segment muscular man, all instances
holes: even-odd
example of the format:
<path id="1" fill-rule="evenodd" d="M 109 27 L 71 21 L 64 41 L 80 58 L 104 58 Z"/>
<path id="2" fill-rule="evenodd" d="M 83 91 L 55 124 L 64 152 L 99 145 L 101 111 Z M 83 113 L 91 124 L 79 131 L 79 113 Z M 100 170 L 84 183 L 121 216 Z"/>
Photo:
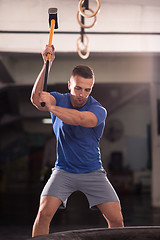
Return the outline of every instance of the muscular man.
<path id="1" fill-rule="evenodd" d="M 110 183 L 106 176 L 106 173 L 102 166 L 99 144 L 99 142 L 103 132 L 107 113 L 100 103 L 90 96 L 94 83 L 94 72 L 87 66 L 78 66 L 73 69 L 68 85 L 69 93 L 63 94 L 56 92 L 42 92 L 46 58 L 47 53 L 51 53 L 50 68 L 54 59 L 54 47 L 47 45 L 42 54 L 44 61 L 44 65 L 33 87 L 31 98 L 32 103 L 40 110 L 50 112 L 52 120 L 54 133 L 55 133 L 57 141 L 57 159 L 51 175 L 41 194 L 39 210 L 33 227 L 32 236 L 44 235 L 49 233 L 49 225 L 54 215 L 62 202 L 66 205 L 67 200 L 71 193 L 78 190 L 83 192 L 88 199 L 90 207 L 97 206 L 100 210 L 108 223 L 108 227 L 123 227 L 123 220 L 119 198 Z M 45 107 L 41 107 L 41 102 L 45 102 Z"/>

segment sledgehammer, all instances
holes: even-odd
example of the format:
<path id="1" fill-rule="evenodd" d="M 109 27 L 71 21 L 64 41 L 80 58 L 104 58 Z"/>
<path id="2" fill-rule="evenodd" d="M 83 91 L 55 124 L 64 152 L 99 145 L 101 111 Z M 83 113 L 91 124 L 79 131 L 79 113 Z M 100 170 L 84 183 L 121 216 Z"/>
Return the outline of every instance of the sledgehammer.
<path id="1" fill-rule="evenodd" d="M 52 41 L 53 37 L 54 29 L 57 29 L 58 27 L 57 12 L 57 8 L 50 8 L 48 9 L 49 19 L 50 32 L 49 37 L 49 43 L 47 43 L 51 46 L 52 45 Z M 47 84 L 48 74 L 49 66 L 50 56 L 51 58 L 50 54 L 47 54 L 47 58 L 45 72 L 44 78 L 43 91 L 47 91 Z M 42 102 L 41 105 L 43 107 L 45 106 L 45 102 Z"/>

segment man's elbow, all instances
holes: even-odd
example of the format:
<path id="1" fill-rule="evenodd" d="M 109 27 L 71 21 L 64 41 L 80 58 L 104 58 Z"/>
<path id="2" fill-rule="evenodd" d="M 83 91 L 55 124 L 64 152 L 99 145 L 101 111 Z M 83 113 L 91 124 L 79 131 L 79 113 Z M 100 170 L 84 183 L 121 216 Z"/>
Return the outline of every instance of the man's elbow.
<path id="1" fill-rule="evenodd" d="M 35 96 L 34 93 L 32 93 L 30 99 L 31 103 L 38 108 L 39 108 L 39 103 L 38 105 L 39 101 L 38 102 Z"/>
<path id="2" fill-rule="evenodd" d="M 34 103 L 34 99 L 32 93 L 31 95 L 30 100 L 33 105 Z"/>
<path id="3" fill-rule="evenodd" d="M 32 92 L 30 99 L 31 102 L 34 106 L 36 104 L 34 94 Z"/>

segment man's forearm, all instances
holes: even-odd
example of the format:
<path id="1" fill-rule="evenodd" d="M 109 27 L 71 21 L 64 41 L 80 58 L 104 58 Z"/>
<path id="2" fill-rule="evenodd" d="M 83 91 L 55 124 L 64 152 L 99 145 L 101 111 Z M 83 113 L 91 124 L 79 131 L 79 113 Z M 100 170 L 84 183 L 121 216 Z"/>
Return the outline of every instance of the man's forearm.
<path id="1" fill-rule="evenodd" d="M 31 102 L 35 105 L 39 104 L 39 92 L 43 90 L 44 75 L 45 73 L 45 64 L 44 64 L 41 71 L 38 76 L 34 84 L 31 95 Z"/>
<path id="2" fill-rule="evenodd" d="M 55 57 L 54 50 L 54 46 L 52 45 L 46 45 L 45 49 L 43 50 L 42 55 L 44 63 L 42 69 L 37 78 L 33 87 L 31 95 L 31 100 L 32 104 L 36 106 L 39 110 L 46 111 L 47 111 L 47 108 L 42 108 L 40 102 L 40 92 L 44 91 L 43 90 L 44 80 L 45 71 L 46 67 L 46 63 L 48 54 L 50 54 L 49 66 L 49 70 L 48 70 L 49 72 L 52 65 L 52 63 Z"/>
<path id="3" fill-rule="evenodd" d="M 46 109 L 45 108 L 41 108 L 40 102 L 39 100 L 40 98 L 39 93 L 43 91 L 44 78 L 46 66 L 45 62 L 44 64 L 41 71 L 38 76 L 33 87 L 31 95 L 31 101 L 33 105 L 34 105 L 40 110 L 46 111 Z M 49 70 L 47 71 L 51 71 L 50 70 L 52 63 L 50 60 Z"/>

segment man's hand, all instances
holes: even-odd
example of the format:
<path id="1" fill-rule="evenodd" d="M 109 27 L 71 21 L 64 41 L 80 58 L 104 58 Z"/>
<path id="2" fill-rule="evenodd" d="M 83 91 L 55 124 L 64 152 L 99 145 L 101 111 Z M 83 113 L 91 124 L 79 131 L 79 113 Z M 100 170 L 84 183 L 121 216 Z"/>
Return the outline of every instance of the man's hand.
<path id="1" fill-rule="evenodd" d="M 40 102 L 45 102 L 45 107 L 43 108 L 45 111 L 49 111 L 50 113 L 51 109 L 51 106 L 56 105 L 56 100 L 50 93 L 43 91 L 41 92 L 39 92 L 39 102 L 42 103 Z"/>
<path id="2" fill-rule="evenodd" d="M 50 56 L 50 63 L 52 63 L 54 61 L 55 57 L 55 50 L 53 45 L 49 46 L 51 45 L 46 45 L 45 49 L 43 50 L 42 55 L 44 62 L 48 61 L 47 60 L 47 54 L 50 54 L 51 58 Z"/>

